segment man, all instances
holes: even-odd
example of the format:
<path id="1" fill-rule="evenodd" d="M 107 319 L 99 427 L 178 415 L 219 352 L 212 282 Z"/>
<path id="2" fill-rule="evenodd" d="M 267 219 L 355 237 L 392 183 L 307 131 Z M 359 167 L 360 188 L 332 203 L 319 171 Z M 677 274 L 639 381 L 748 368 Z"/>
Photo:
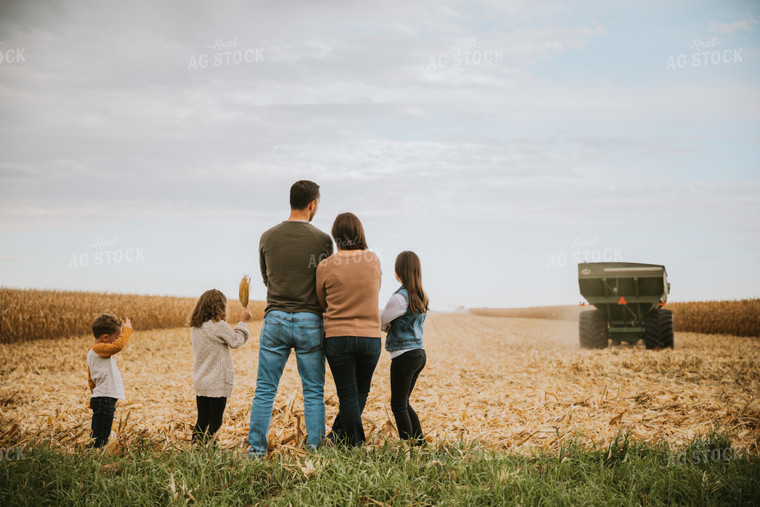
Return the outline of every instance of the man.
<path id="1" fill-rule="evenodd" d="M 251 411 L 249 437 L 250 453 L 252 457 L 265 455 L 268 448 L 268 435 L 274 401 L 280 379 L 291 349 L 295 349 L 298 369 L 302 382 L 308 448 L 317 449 L 324 435 L 325 425 L 324 386 L 325 366 L 322 311 L 316 295 L 316 268 L 320 261 L 333 253 L 332 238 L 310 224 L 318 208 L 320 198 L 319 187 L 315 182 L 300 180 L 290 188 L 290 218 L 262 234 L 259 247 L 260 268 L 267 291 L 267 303 L 260 341 L 257 383 Z"/>

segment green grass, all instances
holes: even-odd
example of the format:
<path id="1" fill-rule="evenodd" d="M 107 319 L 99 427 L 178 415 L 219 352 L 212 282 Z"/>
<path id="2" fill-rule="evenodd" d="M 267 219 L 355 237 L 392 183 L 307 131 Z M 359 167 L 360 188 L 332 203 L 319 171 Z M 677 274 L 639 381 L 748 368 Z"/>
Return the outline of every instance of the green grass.
<path id="1" fill-rule="evenodd" d="M 325 448 L 304 458 L 278 457 L 264 461 L 248 459 L 243 453 L 209 449 L 163 452 L 137 447 L 119 456 L 94 451 L 63 451 L 43 443 L 24 449 L 22 458 L 0 462 L 0 505 L 88 504 L 109 505 L 152 505 L 197 503 L 203 505 L 375 505 L 383 502 L 396 505 L 635 505 L 639 504 L 744 505 L 760 504 L 760 461 L 757 457 L 724 451 L 731 442 L 720 434 L 696 439 L 685 449 L 676 453 L 666 445 L 632 441 L 621 435 L 608 448 L 582 448 L 576 443 L 569 443 L 556 452 L 527 456 L 489 450 L 460 443 L 437 447 L 411 448 L 391 441 L 380 447 L 357 449 Z"/>

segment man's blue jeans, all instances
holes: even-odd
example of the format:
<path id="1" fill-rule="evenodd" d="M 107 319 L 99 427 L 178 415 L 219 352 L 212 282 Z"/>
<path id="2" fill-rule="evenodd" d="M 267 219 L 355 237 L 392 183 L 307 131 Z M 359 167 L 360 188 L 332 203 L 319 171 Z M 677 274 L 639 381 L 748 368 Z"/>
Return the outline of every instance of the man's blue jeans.
<path id="1" fill-rule="evenodd" d="M 325 411 L 324 396 L 325 362 L 323 343 L 323 321 L 321 316 L 308 312 L 289 313 L 272 309 L 265 318 L 260 337 L 257 383 L 251 411 L 249 436 L 250 454 L 261 456 L 266 454 L 268 447 L 268 436 L 274 401 L 280 379 L 292 348 L 296 353 L 298 371 L 301 377 L 304 399 L 305 422 L 307 433 L 306 446 L 316 450 L 325 434 Z"/>

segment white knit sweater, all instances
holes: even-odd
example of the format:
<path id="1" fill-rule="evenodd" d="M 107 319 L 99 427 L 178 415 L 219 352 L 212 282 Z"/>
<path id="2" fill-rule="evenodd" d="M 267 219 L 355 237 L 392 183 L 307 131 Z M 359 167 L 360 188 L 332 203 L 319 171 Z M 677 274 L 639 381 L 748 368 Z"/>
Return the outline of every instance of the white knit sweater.
<path id="1" fill-rule="evenodd" d="M 231 397 L 234 381 L 234 368 L 229 348 L 239 348 L 249 339 L 249 333 L 245 323 L 241 322 L 232 330 L 224 320 L 216 322 L 210 320 L 203 323 L 201 328 L 191 327 L 190 331 L 194 353 L 194 362 L 193 383 L 196 396 L 213 397 Z"/>

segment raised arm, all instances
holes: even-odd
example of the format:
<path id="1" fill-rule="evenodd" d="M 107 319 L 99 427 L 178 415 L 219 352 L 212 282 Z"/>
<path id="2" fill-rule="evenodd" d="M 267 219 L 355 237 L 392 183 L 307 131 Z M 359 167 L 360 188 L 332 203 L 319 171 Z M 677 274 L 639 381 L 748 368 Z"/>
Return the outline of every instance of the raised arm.
<path id="1" fill-rule="evenodd" d="M 122 333 L 117 340 L 112 343 L 97 343 L 92 346 L 92 350 L 96 352 L 100 357 L 107 358 L 123 350 L 133 332 L 133 328 L 124 326 L 122 332 Z"/>
<path id="2" fill-rule="evenodd" d="M 228 323 L 222 320 L 213 324 L 212 332 L 217 339 L 227 344 L 231 348 L 235 349 L 240 347 L 247 342 L 249 336 L 249 332 L 245 323 L 241 321 L 233 330 L 229 327 Z"/>

